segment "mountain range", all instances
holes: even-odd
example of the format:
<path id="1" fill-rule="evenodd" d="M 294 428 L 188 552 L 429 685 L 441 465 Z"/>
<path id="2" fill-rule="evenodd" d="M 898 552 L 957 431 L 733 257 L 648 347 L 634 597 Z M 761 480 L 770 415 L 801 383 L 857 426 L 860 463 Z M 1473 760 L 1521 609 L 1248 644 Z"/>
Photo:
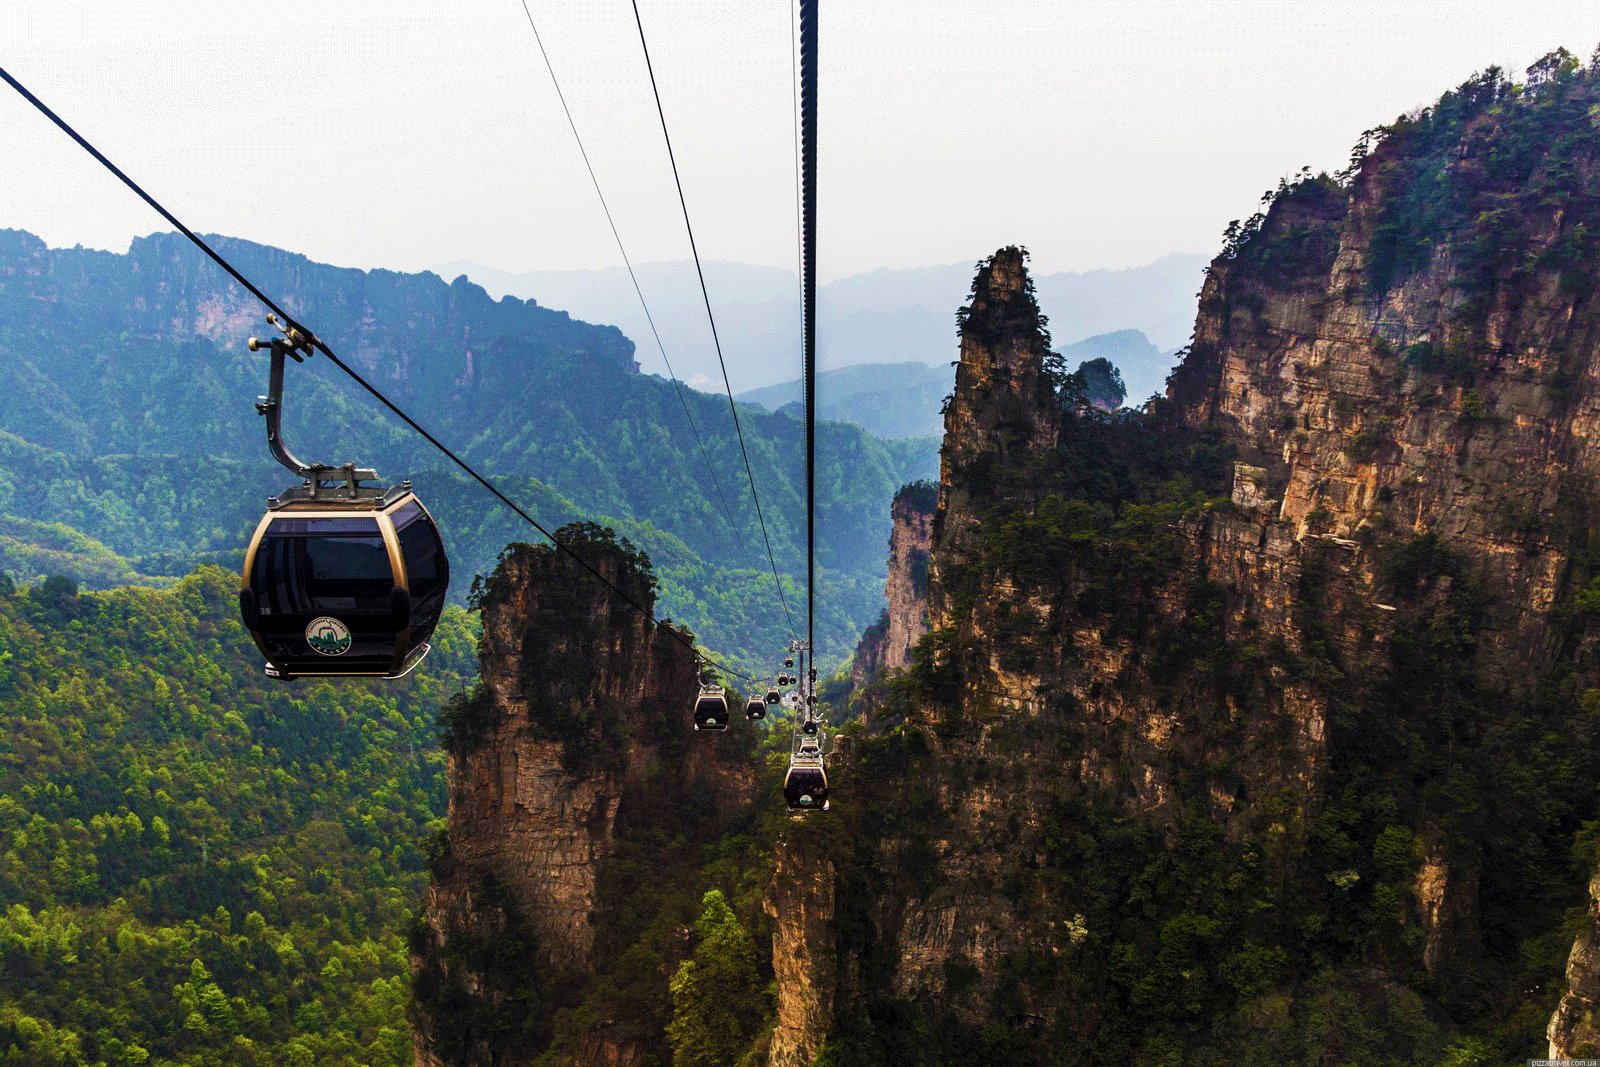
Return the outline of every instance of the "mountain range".
<path id="1" fill-rule="evenodd" d="M 48 248 L 32 235 L 0 231 L 0 1064 L 33 1067 L 631 1067 L 1233 1067 L 1463 1067 L 1595 1060 L 1600 1044 L 1600 220 L 1600 64 L 1557 49 L 1517 76 L 1492 68 L 1358 141 L 1348 170 L 1286 178 L 1209 262 L 1190 344 L 1159 401 L 1114 411 L 1099 355 L 1083 375 L 1046 323 L 1022 247 L 999 248 L 947 309 L 962 333 L 933 481 L 929 442 L 882 439 L 844 421 L 820 423 L 826 669 L 873 611 L 854 658 L 820 686 L 830 808 L 787 813 L 782 783 L 799 734 L 785 710 L 714 733 L 690 727 L 699 686 L 693 649 L 645 621 L 532 537 L 318 357 L 290 371 L 288 429 L 297 451 L 412 478 L 441 519 L 463 578 L 426 666 L 400 682 L 265 679 L 235 605 L 237 552 L 265 493 L 281 487 L 250 408 L 265 362 L 241 346 L 261 313 L 173 234 L 139 240 L 124 254 Z M 562 533 L 585 561 L 746 664 L 764 661 L 789 627 L 763 573 L 724 402 L 641 372 L 621 331 L 435 275 L 338 270 L 274 248 L 213 239 L 377 384 L 549 523 L 585 518 Z M 746 404 L 741 413 L 787 590 L 798 538 L 798 420 Z M 703 484 L 689 407 L 738 520 L 726 528 L 718 487 Z"/>
<path id="2" fill-rule="evenodd" d="M 819 418 L 853 423 L 878 436 L 891 439 L 937 436 L 943 432 L 942 406 L 955 385 L 953 369 L 915 361 L 892 363 L 867 363 L 818 372 L 816 394 Z M 1150 391 L 1155 392 L 1166 374 L 1172 353 L 1162 353 L 1139 331 L 1130 329 L 1092 336 L 1057 350 L 1070 369 L 1100 358 L 1117 366 L 1127 384 L 1127 399 L 1138 404 L 1143 396 L 1134 384 L 1157 383 Z M 735 400 L 800 418 L 803 384 L 799 379 L 740 393 Z"/>
<path id="3" fill-rule="evenodd" d="M 957 355 L 954 311 L 962 303 L 972 278 L 972 263 L 963 262 L 907 269 L 881 269 L 849 276 L 821 285 L 818 295 L 819 370 L 830 370 L 863 363 L 920 362 L 946 368 Z M 1176 350 L 1188 340 L 1206 257 L 1176 252 L 1136 268 L 1041 274 L 1035 282 L 1041 306 L 1057 326 L 1057 347 L 1118 330 L 1140 330 L 1158 351 L 1135 366 L 1120 365 L 1134 403 L 1160 391 Z M 735 392 L 748 391 L 799 377 L 798 286 L 794 272 L 772 267 L 725 261 L 706 261 L 705 277 Z M 443 278 L 465 275 L 493 294 L 533 299 L 592 322 L 615 324 L 639 345 L 638 357 L 645 368 L 664 373 L 664 366 L 626 270 L 507 272 L 464 260 L 435 267 Z M 637 264 L 635 271 L 671 363 L 680 378 L 698 388 L 720 390 L 721 378 L 692 261 Z"/>
<path id="4" fill-rule="evenodd" d="M 788 641 L 799 596 L 793 577 L 802 560 L 802 428 L 793 420 L 750 409 L 741 418 L 764 513 L 756 514 L 726 401 L 638 371 L 632 342 L 621 333 L 518 298 L 493 299 L 467 280 L 331 267 L 270 247 L 218 236 L 216 246 L 332 344 L 345 360 L 526 506 L 550 529 L 580 518 L 608 520 L 652 554 L 662 579 L 664 610 L 695 627 L 712 645 L 754 666 Z M 265 385 L 266 358 L 245 351 L 246 337 L 269 331 L 255 302 L 176 234 L 135 239 L 127 254 L 49 248 L 32 234 L 0 230 L 0 567 L 24 582 L 55 573 L 97 586 L 182 575 L 204 560 L 236 565 L 266 496 L 289 480 L 267 457 L 263 428 L 250 403 Z M 319 357 L 291 368 L 284 402 L 286 439 L 301 456 L 339 463 L 351 458 L 413 481 L 438 516 L 455 564 L 458 600 L 508 542 L 539 537 Z M 820 433 L 820 638 L 841 658 L 873 615 L 882 577 L 887 503 L 900 483 L 934 471 L 935 441 L 883 442 L 851 425 L 828 423 Z M 786 588 L 779 597 L 766 555 L 767 537 Z"/>

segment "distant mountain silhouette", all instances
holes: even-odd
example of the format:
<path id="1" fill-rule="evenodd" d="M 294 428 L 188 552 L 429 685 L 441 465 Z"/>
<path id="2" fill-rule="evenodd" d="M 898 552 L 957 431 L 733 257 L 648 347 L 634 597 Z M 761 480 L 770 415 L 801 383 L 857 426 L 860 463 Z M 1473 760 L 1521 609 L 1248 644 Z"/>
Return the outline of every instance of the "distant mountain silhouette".
<path id="1" fill-rule="evenodd" d="M 50 247 L 30 233 L 0 229 L 0 569 L 25 584 L 52 573 L 95 586 L 182 576 L 203 560 L 237 565 L 266 495 L 288 479 L 267 457 L 262 425 L 251 402 L 265 383 L 266 359 L 245 349 L 244 338 L 267 331 L 260 307 L 175 233 L 135 239 L 127 254 Z M 721 652 L 764 657 L 790 635 L 788 621 L 755 546 L 763 535 L 744 483 L 744 462 L 723 398 L 690 392 L 686 398 L 719 481 L 710 485 L 698 442 L 669 383 L 637 371 L 634 342 L 617 330 L 518 300 L 495 300 L 465 279 L 446 285 L 435 275 L 337 268 L 268 246 L 218 236 L 215 245 L 333 343 L 346 359 L 553 528 L 576 519 L 606 520 L 649 551 L 663 582 L 663 607 Z M 464 597 L 474 572 L 488 573 L 506 542 L 535 536 L 317 357 L 293 369 L 285 405 L 285 436 L 304 457 L 336 462 L 357 457 L 390 477 L 414 479 L 442 524 Z M 819 571 L 829 590 L 817 623 L 823 647 L 840 656 L 878 611 L 889 502 L 899 485 L 937 469 L 932 442 L 881 442 L 851 426 L 833 423 L 819 433 Z M 778 566 L 791 580 L 803 555 L 801 429 L 793 420 L 751 411 L 741 420 Z"/>
<path id="2" fill-rule="evenodd" d="M 849 422 L 883 438 L 914 438 L 938 436 L 943 433 L 942 404 L 954 385 L 953 368 L 916 361 L 862 363 L 818 373 L 817 396 L 819 418 Z M 1161 392 L 1177 350 L 1162 352 L 1138 329 L 1126 329 L 1092 336 L 1058 348 L 1070 370 L 1102 357 L 1118 368 L 1127 387 L 1126 404 L 1140 406 L 1151 394 Z M 735 394 L 738 402 L 758 405 L 773 412 L 799 417 L 802 385 L 799 378 Z"/>
<path id="3" fill-rule="evenodd" d="M 1165 379 L 1175 362 L 1177 349 L 1163 352 L 1141 330 L 1125 329 L 1094 336 L 1058 348 L 1070 368 L 1099 357 L 1107 359 L 1120 371 L 1127 389 L 1125 404 L 1138 407 L 1152 394 L 1163 392 Z"/>
<path id="4" fill-rule="evenodd" d="M 913 361 L 888 364 L 862 364 L 819 373 L 817 387 L 819 418 L 853 423 L 884 438 L 934 437 L 943 433 L 941 409 L 944 396 L 953 388 L 954 370 Z M 799 379 L 738 394 L 739 402 L 757 404 L 771 411 L 799 417 L 802 388 Z"/>
<path id="5" fill-rule="evenodd" d="M 909 269 L 878 269 L 822 285 L 818 299 L 820 368 L 827 370 L 862 364 L 913 361 L 943 368 L 956 356 L 954 309 L 964 302 L 973 272 L 969 262 Z M 1174 349 L 1188 340 L 1206 256 L 1174 253 L 1137 268 L 1038 275 L 1037 295 L 1059 345 L 1128 328 L 1142 332 L 1159 351 Z M 734 391 L 749 391 L 799 377 L 797 282 L 792 271 L 727 261 L 708 261 L 704 268 Z M 664 373 L 664 366 L 625 270 L 506 272 L 467 262 L 454 262 L 436 268 L 447 280 L 463 273 L 494 295 L 513 295 L 567 310 L 584 321 L 614 324 L 639 344 L 636 357 L 647 372 Z M 642 264 L 635 269 L 670 359 L 680 378 L 700 388 L 721 390 L 721 379 L 691 261 Z M 1140 366 L 1122 366 L 1132 401 L 1159 389 L 1166 370 L 1146 371 Z"/>

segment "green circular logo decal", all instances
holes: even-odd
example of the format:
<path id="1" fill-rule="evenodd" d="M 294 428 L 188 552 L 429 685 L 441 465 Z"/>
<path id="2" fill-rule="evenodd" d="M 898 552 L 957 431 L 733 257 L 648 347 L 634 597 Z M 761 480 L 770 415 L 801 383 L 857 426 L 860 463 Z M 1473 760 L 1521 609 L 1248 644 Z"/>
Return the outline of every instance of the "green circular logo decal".
<path id="1" fill-rule="evenodd" d="M 327 656 L 337 656 L 346 653 L 352 645 L 352 639 L 349 629 L 336 618 L 324 616 L 313 619 L 306 628 L 305 635 L 307 642 L 314 651 Z"/>

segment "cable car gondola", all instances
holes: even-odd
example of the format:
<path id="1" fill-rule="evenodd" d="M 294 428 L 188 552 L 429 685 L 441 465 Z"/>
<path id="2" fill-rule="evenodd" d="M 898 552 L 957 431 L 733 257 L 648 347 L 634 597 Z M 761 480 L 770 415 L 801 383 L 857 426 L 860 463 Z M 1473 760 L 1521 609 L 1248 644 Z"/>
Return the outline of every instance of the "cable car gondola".
<path id="1" fill-rule="evenodd" d="M 827 775 L 819 746 L 813 741 L 804 741 L 792 757 L 784 782 L 784 795 L 789 812 L 798 812 L 829 809 Z"/>
<path id="2" fill-rule="evenodd" d="M 781 700 L 781 696 L 777 688 L 769 688 L 765 698 L 765 703 L 770 706 L 777 706 Z"/>
<path id="3" fill-rule="evenodd" d="M 730 716 L 724 688 L 719 685 L 703 684 L 694 709 L 694 726 L 696 731 L 705 730 L 721 731 L 726 730 Z"/>
<path id="4" fill-rule="evenodd" d="M 746 714 L 748 719 L 753 720 L 763 719 L 766 714 L 766 703 L 762 696 L 757 694 L 751 696 L 746 706 Z"/>
<path id="5" fill-rule="evenodd" d="M 266 674 L 286 680 L 310 676 L 404 677 L 425 657 L 448 590 L 449 564 L 437 527 L 407 481 L 387 488 L 362 483 L 377 481 L 377 472 L 348 463 L 338 467 L 299 462 L 284 446 L 280 433 L 285 355 L 300 360 L 313 352 L 310 340 L 291 326 L 283 339 L 269 341 L 272 357 L 268 394 L 256 406 L 267 421 L 269 446 L 275 458 L 304 481 L 271 500 L 246 553 L 239 600 L 243 622 L 267 661 Z M 263 343 L 252 337 L 249 348 L 258 351 Z"/>

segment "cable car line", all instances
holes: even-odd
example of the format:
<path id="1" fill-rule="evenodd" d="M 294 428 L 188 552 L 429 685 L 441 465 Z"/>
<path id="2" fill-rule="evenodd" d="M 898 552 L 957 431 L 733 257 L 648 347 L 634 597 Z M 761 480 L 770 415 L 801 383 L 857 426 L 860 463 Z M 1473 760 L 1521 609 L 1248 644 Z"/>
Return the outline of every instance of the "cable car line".
<path id="1" fill-rule="evenodd" d="M 546 528 L 486 478 L 341 359 L 324 341 L 304 327 L 196 233 L 182 222 L 2 66 L 0 77 L 135 193 L 261 303 L 278 316 L 290 338 L 298 331 L 306 348 L 322 352 L 324 356 L 498 500 L 649 621 L 695 654 L 697 660 L 711 665 L 723 673 L 752 681 L 753 677 L 727 667 L 710 658 L 673 628 L 664 626 L 654 615 Z"/>
<path id="2" fill-rule="evenodd" d="M 565 97 L 526 0 L 521 0 L 521 4 L 592 183 L 656 344 L 660 352 L 718 498 L 729 530 L 748 568 L 748 550 L 732 516 L 730 506 L 684 394 L 682 385 L 673 368 L 621 237 Z"/>
<path id="3" fill-rule="evenodd" d="M 811 672 L 816 672 L 816 533 L 816 149 L 816 49 L 818 45 L 818 0 L 800 0 L 800 185 L 802 189 L 802 236 L 800 240 L 803 330 L 805 357 L 805 622 L 806 648 L 811 648 Z"/>
<path id="4" fill-rule="evenodd" d="M 631 1 L 661 126 L 689 239 L 692 254 L 734 425 L 736 432 L 751 494 L 755 505 L 775 585 L 789 621 L 791 635 L 795 630 L 795 625 L 778 572 L 748 453 L 731 387 L 705 279 L 673 150 L 668 126 L 654 73 L 644 29 L 636 0 Z"/>
<path id="5" fill-rule="evenodd" d="M 799 659 L 799 714 L 793 722 L 790 758 L 782 789 L 786 805 L 791 814 L 830 809 L 825 749 L 826 736 L 817 717 L 815 647 L 813 643 L 815 611 L 815 407 L 817 112 L 818 0 L 799 0 L 800 71 L 799 75 L 800 231 L 806 473 L 807 640 L 790 646 L 794 659 L 785 659 L 785 667 Z"/>
<path id="6" fill-rule="evenodd" d="M 803 312 L 805 298 L 803 278 L 804 274 L 801 176 L 800 123 L 800 106 L 796 42 L 790 41 L 792 107 L 793 171 L 795 206 L 795 229 L 797 265 L 797 295 Z M 791 32 L 796 32 L 798 25 L 798 17 L 795 5 L 795 0 L 791 0 Z"/>

